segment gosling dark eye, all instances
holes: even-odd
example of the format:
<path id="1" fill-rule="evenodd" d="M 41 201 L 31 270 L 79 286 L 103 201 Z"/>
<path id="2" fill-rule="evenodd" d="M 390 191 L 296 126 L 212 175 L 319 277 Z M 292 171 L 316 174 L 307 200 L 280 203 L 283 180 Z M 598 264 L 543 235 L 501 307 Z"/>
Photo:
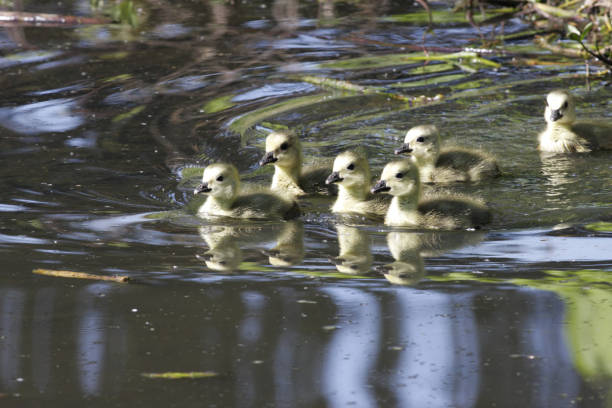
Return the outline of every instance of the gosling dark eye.
<path id="1" fill-rule="evenodd" d="M 286 142 L 285 142 L 281 144 L 280 147 L 281 150 L 287 150 L 289 148 L 289 144 Z"/>
<path id="2" fill-rule="evenodd" d="M 224 179 L 224 177 L 222 176 L 218 176 L 216 180 L 220 182 L 222 182 Z"/>
<path id="3" fill-rule="evenodd" d="M 352 163 L 348 165 L 347 168 L 349 170 L 354 170 L 355 167 L 353 163 Z"/>
<path id="4" fill-rule="evenodd" d="M 421 136 L 422 137 L 419 137 L 415 140 L 418 142 L 424 142 L 425 140 L 425 138 Z"/>
<path id="5" fill-rule="evenodd" d="M 566 109 L 568 106 L 568 102 L 566 101 L 563 105 L 563 107 L 561 108 Z"/>
<path id="6" fill-rule="evenodd" d="M 395 176 L 396 178 L 401 179 L 403 177 L 403 173 L 397 173 Z"/>

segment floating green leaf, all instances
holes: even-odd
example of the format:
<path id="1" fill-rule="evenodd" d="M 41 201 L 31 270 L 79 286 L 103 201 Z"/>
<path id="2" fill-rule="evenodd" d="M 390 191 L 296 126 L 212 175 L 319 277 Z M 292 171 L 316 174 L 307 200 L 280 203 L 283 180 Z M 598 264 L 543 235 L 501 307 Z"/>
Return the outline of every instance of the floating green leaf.
<path id="1" fill-rule="evenodd" d="M 206 113 L 216 113 L 232 107 L 236 104 L 231 101 L 233 99 L 234 95 L 223 95 L 225 96 L 218 97 L 206 103 L 201 109 Z"/>
<path id="2" fill-rule="evenodd" d="M 168 379 L 172 380 L 181 379 L 199 379 L 216 377 L 220 374 L 210 371 L 205 371 L 203 372 L 174 372 L 152 373 L 141 373 L 141 377 L 142 376 L 146 378 L 157 379 Z"/>
<path id="3" fill-rule="evenodd" d="M 145 109 L 145 105 L 141 105 L 134 108 L 127 112 L 120 114 L 116 116 L 112 119 L 112 122 L 115 123 L 128 119 L 129 119 L 143 111 Z"/>

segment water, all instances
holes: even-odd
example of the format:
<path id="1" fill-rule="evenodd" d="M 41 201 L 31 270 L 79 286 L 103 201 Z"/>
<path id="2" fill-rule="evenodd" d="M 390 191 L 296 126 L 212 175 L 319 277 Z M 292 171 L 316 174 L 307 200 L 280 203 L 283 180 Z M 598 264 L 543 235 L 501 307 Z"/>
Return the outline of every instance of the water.
<path id="1" fill-rule="evenodd" d="M 612 312 L 610 232 L 593 230 L 592 224 L 612 220 L 610 153 L 541 157 L 535 150 L 547 90 L 567 87 L 580 97 L 577 110 L 586 117 L 610 118 L 611 92 L 604 81 L 585 82 L 583 64 L 556 58 L 530 48 L 527 40 L 506 43 L 508 51 L 528 54 L 493 57 L 503 66 L 465 70 L 469 60 L 427 63 L 404 58 L 414 44 L 448 48 L 481 47 L 479 32 L 459 19 L 441 24 L 428 35 L 424 23 L 404 22 L 399 16 L 420 11 L 417 6 L 348 4 L 276 2 L 249 2 L 232 5 L 213 1 L 143 4 L 143 24 L 133 31 L 116 25 L 69 27 L 10 27 L 0 30 L 2 102 L 0 106 L 0 251 L 5 266 L 0 274 L 0 403 L 4 406 L 82 406 L 84 398 L 89 406 L 460 406 L 609 406 L 612 373 L 610 357 Z M 285 125 L 301 134 L 307 163 L 329 160 L 347 148 L 361 146 L 367 151 L 374 174 L 378 174 L 411 125 L 436 122 L 446 142 L 485 149 L 497 156 L 504 175 L 493 182 L 452 187 L 455 191 L 482 196 L 494 210 L 494 222 L 486 231 L 416 232 L 393 230 L 359 217 L 341 221 L 329 213 L 330 198 L 309 198 L 301 204 L 307 213 L 295 222 L 207 223 L 188 212 L 197 167 L 218 161 L 234 162 L 249 182 L 268 182 L 271 168 L 257 168 L 267 131 Z M 409 95 L 444 96 L 438 103 L 418 107 L 382 96 L 316 86 L 303 80 L 305 75 L 323 76 Z M 37 268 L 130 276 L 128 284 L 45 277 L 31 273 Z M 142 373 L 214 371 L 217 377 L 198 380 L 149 379 Z M 65 2 L 37 11 L 89 15 L 89 2 Z M 513 18 L 505 23 L 504 35 L 529 28 Z M 490 25 L 479 30 L 488 39 L 501 28 Z"/>

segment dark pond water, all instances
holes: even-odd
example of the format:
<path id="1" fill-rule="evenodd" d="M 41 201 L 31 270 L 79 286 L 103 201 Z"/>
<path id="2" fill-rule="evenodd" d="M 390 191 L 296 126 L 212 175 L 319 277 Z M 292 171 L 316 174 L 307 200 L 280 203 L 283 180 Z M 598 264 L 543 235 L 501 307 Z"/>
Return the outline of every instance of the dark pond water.
<path id="1" fill-rule="evenodd" d="M 79 406 L 341 407 L 609 406 L 612 399 L 612 233 L 604 223 L 612 220 L 612 165 L 610 153 L 541 157 L 536 150 L 536 135 L 543 125 L 544 95 L 552 88 L 568 88 L 579 96 L 579 114 L 612 121 L 612 90 L 605 81 L 584 79 L 585 65 L 549 55 L 531 47 L 529 38 L 492 42 L 500 34 L 508 35 L 530 29 L 517 18 L 475 29 L 441 3 L 434 16 L 445 20 L 428 33 L 422 9 L 398 1 L 373 4 L 281 0 L 227 3 L 212 1 L 143 3 L 139 27 L 131 29 L 117 25 L 0 28 L 0 252 L 3 265 L 0 275 L 0 407 Z M 485 231 L 430 232 L 393 230 L 364 219 L 338 219 L 329 213 L 330 198 L 307 198 L 302 204 L 305 214 L 296 222 L 211 224 L 192 215 L 188 204 L 198 175 L 194 167 L 218 161 L 232 161 L 249 181 L 268 182 L 271 168 L 257 168 L 267 132 L 287 126 L 301 134 L 307 163 L 328 160 L 349 147 L 363 146 L 377 175 L 411 125 L 437 123 L 447 143 L 482 148 L 496 154 L 505 175 L 493 182 L 452 187 L 455 191 L 482 196 L 494 211 L 494 223 Z M 487 65 L 466 58 L 423 62 L 414 48 L 423 45 L 453 52 L 483 45 L 483 40 L 507 51 L 481 55 L 494 63 Z M 37 268 L 130 276 L 128 284 L 47 277 L 31 273 Z M 24 10 L 90 16 L 89 1 L 24 3 Z M 369 94 L 311 84 L 305 76 L 327 77 L 377 89 Z M 186 380 L 151 379 L 142 373 L 217 372 L 214 378 Z M 422 107 L 383 94 L 444 97 Z"/>

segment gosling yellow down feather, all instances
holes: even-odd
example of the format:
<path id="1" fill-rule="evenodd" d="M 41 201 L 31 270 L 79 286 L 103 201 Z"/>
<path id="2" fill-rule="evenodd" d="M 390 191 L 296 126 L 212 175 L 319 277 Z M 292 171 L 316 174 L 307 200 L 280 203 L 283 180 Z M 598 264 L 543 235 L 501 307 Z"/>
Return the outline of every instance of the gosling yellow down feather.
<path id="1" fill-rule="evenodd" d="M 302 148 L 299 139 L 295 134 L 278 132 L 275 132 L 268 135 L 266 139 L 265 146 L 266 152 L 259 162 L 260 166 L 268 164 L 273 164 L 275 169 L 271 185 L 271 190 L 284 196 L 295 197 L 315 193 L 329 193 L 334 191 L 330 187 L 325 185 L 325 180 L 330 171 L 328 167 L 319 167 L 303 168 Z"/>
<path id="2" fill-rule="evenodd" d="M 421 181 L 427 183 L 439 183 L 477 181 L 484 179 L 500 176 L 500 171 L 494 158 L 487 153 L 477 150 L 460 147 L 441 149 L 440 133 L 435 125 L 422 125 L 411 128 L 406 134 L 404 143 L 399 149 L 395 150 L 395 154 L 409 153 L 418 166 L 420 171 Z"/>
<path id="3" fill-rule="evenodd" d="M 544 152 L 561 153 L 577 152 L 581 153 L 601 149 L 607 150 L 612 149 L 612 125 L 576 120 L 575 99 L 570 93 L 564 90 L 554 90 L 547 95 L 545 112 L 544 117 L 547 124 L 546 129 L 539 134 L 539 150 Z"/>
<path id="4" fill-rule="evenodd" d="M 364 154 L 354 151 L 346 151 L 337 156 L 333 165 L 333 171 L 326 180 L 327 185 L 334 183 L 338 185 L 338 196 L 332 208 L 332 212 L 337 213 L 349 213 L 367 215 L 384 216 L 388 208 L 390 200 L 387 196 L 374 195 L 370 192 L 371 180 L 369 165 Z"/>
<path id="5" fill-rule="evenodd" d="M 385 217 L 385 225 L 419 228 L 445 229 L 476 228 L 488 223 L 491 218 L 490 212 L 484 204 L 478 200 L 454 195 L 440 195 L 421 200 L 421 186 L 418 166 L 411 160 L 389 162 L 383 170 L 381 178 L 372 189 L 373 193 L 385 192 L 394 196 Z"/>
<path id="6" fill-rule="evenodd" d="M 264 219 L 289 219 L 299 216 L 299 207 L 295 201 L 285 199 L 271 192 L 260 192 L 248 194 L 241 194 L 239 174 L 237 170 L 232 164 L 216 163 L 206 167 L 203 172 L 202 183 L 194 190 L 194 194 L 204 193 L 208 195 L 206 201 L 199 207 L 197 215 L 204 218 L 226 217 L 237 218 Z"/>

